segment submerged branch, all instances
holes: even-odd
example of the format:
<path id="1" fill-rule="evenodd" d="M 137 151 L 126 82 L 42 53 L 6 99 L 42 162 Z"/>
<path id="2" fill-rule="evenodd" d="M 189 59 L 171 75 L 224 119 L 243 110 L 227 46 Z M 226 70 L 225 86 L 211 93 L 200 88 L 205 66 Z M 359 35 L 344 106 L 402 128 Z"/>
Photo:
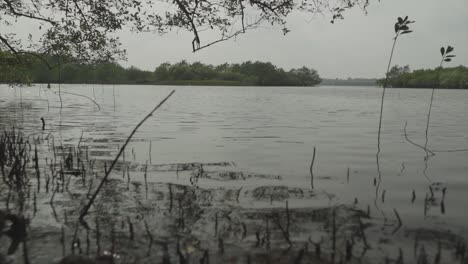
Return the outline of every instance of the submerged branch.
<path id="1" fill-rule="evenodd" d="M 405 122 L 404 131 L 404 135 L 406 140 L 413 145 L 418 147 L 419 148 L 420 148 L 428 153 L 432 154 L 430 155 L 433 156 L 436 154 L 434 152 L 416 143 L 409 139 L 409 136 L 408 138 L 406 127 L 407 129 L 407 122 Z"/>
<path id="2" fill-rule="evenodd" d="M 74 93 L 70 92 L 65 92 L 61 91 L 61 94 L 68 94 L 76 96 L 83 97 L 89 100 L 95 104 L 99 109 L 100 111 L 101 109 L 101 108 L 99 104 L 94 100 L 87 96 Z M 49 88 L 48 90 L 49 90 L 55 94 L 59 94 L 58 93 L 54 91 Z M 47 91 L 46 89 L 45 91 Z"/>

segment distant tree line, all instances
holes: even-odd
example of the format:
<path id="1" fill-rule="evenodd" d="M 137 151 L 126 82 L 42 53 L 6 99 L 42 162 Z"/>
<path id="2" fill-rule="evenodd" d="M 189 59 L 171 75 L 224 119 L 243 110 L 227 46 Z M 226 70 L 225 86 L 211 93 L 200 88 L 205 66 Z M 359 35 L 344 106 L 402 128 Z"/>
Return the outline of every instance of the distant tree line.
<path id="1" fill-rule="evenodd" d="M 323 79 L 321 83 L 321 85 L 325 85 L 344 86 L 376 86 L 377 84 L 377 79 L 367 78 L 353 78 L 341 79 L 338 78 L 334 79 Z"/>
<path id="2" fill-rule="evenodd" d="M 24 68 L 22 76 L 30 82 L 37 83 L 85 83 L 108 84 L 166 84 L 189 85 L 244 85 L 267 86 L 313 86 L 320 83 L 321 79 L 316 70 L 304 67 L 287 71 L 268 62 L 253 62 L 249 61 L 238 64 L 223 64 L 215 66 L 198 62 L 190 63 L 183 61 L 174 64 L 162 63 L 153 71 L 141 70 L 133 66 L 127 69 L 116 63 L 83 64 L 73 63 L 57 63 L 56 58 L 48 58 L 50 64 L 56 65 L 50 70 L 42 60 L 33 60 Z M 8 81 L 0 78 L 0 83 Z"/>
<path id="3" fill-rule="evenodd" d="M 459 89 L 468 89 L 468 68 L 463 66 L 448 68 L 422 69 L 411 71 L 408 65 L 401 67 L 397 65 L 392 67 L 388 74 L 388 86 L 392 87 L 413 88 L 436 88 Z M 384 79 L 379 79 L 378 84 L 383 86 Z"/>
<path id="4" fill-rule="evenodd" d="M 249 61 L 238 64 L 229 64 L 227 63 L 216 66 L 208 65 L 198 62 L 190 64 L 184 61 L 174 64 L 164 63 L 158 66 L 155 70 L 155 78 L 159 81 L 192 80 L 200 81 L 207 80 L 217 80 L 238 83 L 247 85 L 270 86 L 278 85 L 279 86 L 313 86 L 320 83 L 321 79 L 316 70 L 305 67 L 297 69 L 292 69 L 288 71 L 278 67 L 269 62 L 262 62 L 258 61 L 254 62 Z"/>

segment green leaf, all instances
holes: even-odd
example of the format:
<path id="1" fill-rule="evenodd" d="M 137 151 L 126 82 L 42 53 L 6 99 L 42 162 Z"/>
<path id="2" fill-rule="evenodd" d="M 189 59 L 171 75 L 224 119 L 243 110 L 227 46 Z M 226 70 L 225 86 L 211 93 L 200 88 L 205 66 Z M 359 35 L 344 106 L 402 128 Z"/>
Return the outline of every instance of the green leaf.
<path id="1" fill-rule="evenodd" d="M 447 54 L 453 51 L 455 49 L 453 47 L 449 46 L 447 48 Z"/>
<path id="2" fill-rule="evenodd" d="M 398 23 L 402 24 L 404 21 L 401 17 L 398 17 Z"/>
<path id="3" fill-rule="evenodd" d="M 401 33 L 402 34 L 407 34 L 413 32 L 412 30 L 406 30 Z"/>
<path id="4" fill-rule="evenodd" d="M 406 16 L 404 20 L 405 23 L 408 19 L 408 16 Z"/>
<path id="5" fill-rule="evenodd" d="M 395 26 L 395 33 L 397 33 L 398 32 L 400 28 L 399 27 L 399 23 L 396 23 Z"/>
<path id="6" fill-rule="evenodd" d="M 451 58 L 456 57 L 456 55 L 447 55 L 446 58 Z"/>
<path id="7" fill-rule="evenodd" d="M 441 51 L 441 55 L 444 56 L 445 54 L 445 48 L 443 47 L 439 50 Z"/>
<path id="8" fill-rule="evenodd" d="M 452 60 L 449 58 L 443 60 L 446 62 L 450 62 Z"/>

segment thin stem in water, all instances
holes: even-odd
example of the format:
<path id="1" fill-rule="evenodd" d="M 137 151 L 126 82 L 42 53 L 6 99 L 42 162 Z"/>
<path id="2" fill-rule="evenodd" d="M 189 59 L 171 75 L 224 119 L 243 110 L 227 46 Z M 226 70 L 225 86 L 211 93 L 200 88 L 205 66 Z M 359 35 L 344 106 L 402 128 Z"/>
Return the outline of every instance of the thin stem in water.
<path id="1" fill-rule="evenodd" d="M 386 89 L 388 82 L 389 73 L 396 43 L 398 38 L 399 34 L 397 33 L 394 39 L 387 68 L 386 77 L 384 81 L 382 94 L 381 98 L 380 113 L 378 131 L 377 145 L 376 162 L 377 166 L 378 180 L 376 190 L 376 195 L 375 199 L 377 200 L 377 198 L 381 181 L 381 178 L 382 174 L 380 168 L 380 163 L 381 141 L 381 133 L 382 121 L 383 113 L 384 101 Z"/>

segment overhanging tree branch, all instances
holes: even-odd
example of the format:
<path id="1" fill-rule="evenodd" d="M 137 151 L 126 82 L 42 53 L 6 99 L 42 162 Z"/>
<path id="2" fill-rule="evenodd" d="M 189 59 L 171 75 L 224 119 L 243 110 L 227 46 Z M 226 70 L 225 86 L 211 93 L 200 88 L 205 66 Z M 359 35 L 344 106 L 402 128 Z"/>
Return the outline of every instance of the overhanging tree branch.
<path id="1" fill-rule="evenodd" d="M 270 4 L 265 3 L 261 1 L 255 0 L 250 0 L 250 3 L 259 6 L 262 10 L 263 11 L 268 10 L 274 14 L 277 15 L 276 10 L 279 7 L 272 7 L 272 5 Z"/>
<path id="2" fill-rule="evenodd" d="M 245 28 L 243 25 L 243 28 L 227 36 L 223 36 L 219 39 L 211 42 L 202 46 L 197 47 L 194 51 L 195 52 L 200 50 L 211 46 L 220 42 L 226 41 L 236 37 L 241 34 L 247 33 L 246 32 L 247 30 L 256 28 L 257 27 L 264 21 L 262 20 L 264 19 L 260 18 L 258 20 L 253 23 L 245 25 Z"/>
<path id="3" fill-rule="evenodd" d="M 190 15 L 190 14 L 187 9 L 184 5 L 180 0 L 175 0 L 179 8 L 184 14 L 187 18 L 191 26 L 192 30 L 194 34 L 194 38 L 192 42 L 192 47 L 194 52 L 200 48 L 200 40 L 197 28 L 194 22 L 194 17 Z M 196 4 L 197 6 L 198 4 L 198 0 Z"/>
<path id="4" fill-rule="evenodd" d="M 82 10 L 78 4 L 76 0 L 73 0 L 75 6 L 83 19 L 85 23 L 88 28 L 89 29 L 90 29 L 90 25 L 88 23 L 87 19 Z"/>
<path id="5" fill-rule="evenodd" d="M 245 32 L 245 20 L 244 7 L 242 1 L 244 0 L 239 0 L 239 4 L 241 13 L 241 18 L 242 30 L 244 34 Z"/>
<path id="6" fill-rule="evenodd" d="M 46 61 L 43 57 L 38 54 L 31 52 L 30 52 L 21 51 L 17 53 L 20 54 L 24 54 L 32 56 L 39 59 L 40 60 L 46 65 L 46 67 L 50 70 L 51 70 L 58 66 L 56 65 L 53 66 L 49 64 L 50 63 Z"/>
<path id="7" fill-rule="evenodd" d="M 8 40 L 0 35 L 0 39 L 7 47 L 16 57 L 19 61 L 21 61 L 18 53 L 14 47 L 9 44 Z"/>
<path id="8" fill-rule="evenodd" d="M 26 14 L 16 11 L 16 10 L 10 0 L 4 0 L 10 10 L 11 13 L 16 16 L 26 17 L 32 19 L 43 21 L 51 24 L 54 25 L 57 23 L 49 19 L 35 16 L 30 14 Z"/>

